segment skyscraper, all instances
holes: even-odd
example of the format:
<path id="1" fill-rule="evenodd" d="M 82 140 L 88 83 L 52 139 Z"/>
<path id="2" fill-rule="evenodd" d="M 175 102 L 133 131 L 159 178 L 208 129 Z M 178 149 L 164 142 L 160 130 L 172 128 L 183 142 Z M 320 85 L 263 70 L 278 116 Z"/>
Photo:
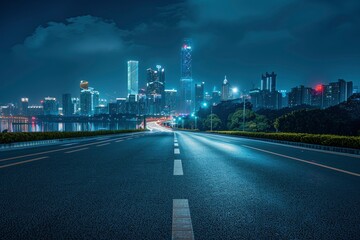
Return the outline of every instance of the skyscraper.
<path id="1" fill-rule="evenodd" d="M 305 87 L 302 85 L 300 85 L 300 86 L 292 88 L 288 96 L 288 106 L 291 107 L 302 105 L 312 105 L 313 96 L 315 95 L 315 91 L 311 88 L 309 87 Z"/>
<path id="2" fill-rule="evenodd" d="M 80 84 L 80 90 L 81 88 L 80 97 L 80 113 L 81 115 L 90 116 L 94 114 L 95 112 L 95 108 L 100 105 L 100 94 L 99 92 L 94 90 L 94 88 L 90 87 L 89 88 L 89 83 L 86 81 L 81 81 Z"/>
<path id="3" fill-rule="evenodd" d="M 21 98 L 20 113 L 21 115 L 25 116 L 29 115 L 28 114 L 29 101 L 28 98 Z"/>
<path id="4" fill-rule="evenodd" d="M 276 91 L 276 78 L 277 76 L 273 71 L 270 75 L 267 71 L 266 74 L 262 74 L 261 81 L 261 89 L 259 90 L 268 90 L 268 91 L 272 92 Z"/>
<path id="5" fill-rule="evenodd" d="M 74 112 L 74 107 L 72 103 L 71 96 L 71 94 L 63 94 L 62 97 L 62 101 L 63 115 L 66 116 L 71 116 Z"/>
<path id="6" fill-rule="evenodd" d="M 200 83 L 202 84 L 195 84 L 195 111 L 198 111 L 201 106 L 201 105 L 204 101 L 204 82 Z"/>
<path id="7" fill-rule="evenodd" d="M 172 90 L 168 89 L 166 89 L 165 92 L 165 112 L 168 114 L 174 113 L 175 110 L 177 105 L 177 90 L 173 89 Z"/>
<path id="8" fill-rule="evenodd" d="M 131 60 L 127 62 L 128 72 L 128 95 L 133 95 L 137 96 L 138 92 L 138 61 Z"/>
<path id="9" fill-rule="evenodd" d="M 181 47 L 181 67 L 180 90 L 180 112 L 183 113 L 188 114 L 192 112 L 193 108 L 192 84 L 192 43 L 191 39 L 184 39 L 183 43 Z"/>
<path id="10" fill-rule="evenodd" d="M 43 101 L 43 102 L 44 115 L 58 115 L 58 104 L 56 100 L 56 98 L 50 97 L 45 97 Z"/>
<path id="11" fill-rule="evenodd" d="M 80 93 L 80 111 L 81 115 L 89 116 L 93 114 L 93 94 L 92 90 L 88 89 L 82 89 Z"/>
<path id="12" fill-rule="evenodd" d="M 222 85 L 221 100 L 221 101 L 225 101 L 229 100 L 230 96 L 230 85 L 226 77 L 226 75 Z"/>
<path id="13" fill-rule="evenodd" d="M 147 89 L 148 109 L 148 113 L 151 114 L 159 114 L 164 110 L 165 104 L 165 69 L 163 68 L 159 65 L 157 65 L 157 70 L 150 69 L 152 68 L 147 69 Z"/>

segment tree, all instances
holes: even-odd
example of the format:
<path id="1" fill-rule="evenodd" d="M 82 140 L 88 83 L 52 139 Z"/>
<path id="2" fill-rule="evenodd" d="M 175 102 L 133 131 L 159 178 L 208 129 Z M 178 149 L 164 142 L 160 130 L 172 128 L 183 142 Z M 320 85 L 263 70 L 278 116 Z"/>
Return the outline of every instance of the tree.
<path id="1" fill-rule="evenodd" d="M 212 129 L 215 130 L 220 130 L 221 128 L 222 123 L 219 117 L 215 114 L 211 114 L 207 116 L 207 117 L 203 122 L 202 127 L 206 130 L 210 130 L 211 128 L 211 123 L 212 125 Z"/>
<path id="2" fill-rule="evenodd" d="M 253 131 L 257 132 L 262 131 L 267 131 L 270 127 L 270 125 L 268 119 L 264 116 L 257 114 L 250 110 L 246 110 L 245 113 L 245 123 L 244 130 L 247 131 Z M 228 129 L 233 130 L 243 130 L 243 110 L 238 110 L 233 114 L 229 115 L 228 124 Z"/>

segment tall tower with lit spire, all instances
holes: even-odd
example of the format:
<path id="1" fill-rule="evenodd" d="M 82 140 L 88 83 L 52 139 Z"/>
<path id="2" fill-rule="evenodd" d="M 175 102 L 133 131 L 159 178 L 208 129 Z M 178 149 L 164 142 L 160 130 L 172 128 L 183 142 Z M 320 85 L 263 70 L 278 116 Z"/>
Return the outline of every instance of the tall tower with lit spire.
<path id="1" fill-rule="evenodd" d="M 184 40 L 181 47 L 181 67 L 180 90 L 180 100 L 179 104 L 180 110 L 179 112 L 184 114 L 188 114 L 192 112 L 194 107 L 193 104 L 193 86 L 192 81 L 193 83 L 192 74 L 192 43 L 191 39 L 184 39 Z"/>
<path id="2" fill-rule="evenodd" d="M 227 79 L 226 74 L 222 85 L 221 100 L 221 101 L 225 101 L 229 100 L 230 96 L 230 85 L 228 80 Z"/>

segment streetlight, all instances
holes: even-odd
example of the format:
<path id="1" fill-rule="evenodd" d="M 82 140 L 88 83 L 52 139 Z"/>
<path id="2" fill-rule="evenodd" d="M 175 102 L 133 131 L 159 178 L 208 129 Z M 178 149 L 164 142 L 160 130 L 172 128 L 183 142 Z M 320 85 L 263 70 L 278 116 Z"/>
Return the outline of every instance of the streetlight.
<path id="1" fill-rule="evenodd" d="M 213 124 L 212 123 L 213 119 L 212 121 L 213 115 L 212 117 L 213 113 L 213 106 L 211 103 L 211 115 L 210 113 L 211 121 L 211 132 L 213 127 L 212 128 Z M 207 103 L 203 103 L 203 106 L 206 107 L 207 107 Z"/>
<path id="2" fill-rule="evenodd" d="M 247 96 L 246 95 L 242 95 L 243 101 L 243 130 L 242 130 L 244 133 L 245 129 L 245 115 L 246 111 L 245 106 L 245 100 Z"/>
<path id="3" fill-rule="evenodd" d="M 239 91 L 237 87 L 235 87 L 231 89 L 233 94 L 233 99 L 236 99 L 236 96 Z"/>
<path id="4" fill-rule="evenodd" d="M 192 113 L 191 116 L 192 117 L 194 117 L 195 121 L 195 129 L 197 129 L 197 119 L 198 117 L 194 114 L 196 113 Z"/>

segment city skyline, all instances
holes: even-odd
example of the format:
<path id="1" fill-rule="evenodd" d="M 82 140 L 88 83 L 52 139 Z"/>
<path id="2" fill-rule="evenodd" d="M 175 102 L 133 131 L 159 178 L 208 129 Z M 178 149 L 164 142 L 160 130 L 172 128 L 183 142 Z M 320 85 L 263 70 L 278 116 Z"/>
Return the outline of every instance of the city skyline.
<path id="1" fill-rule="evenodd" d="M 340 3 L 324 2 L 306 3 L 301 6 L 299 1 L 278 1 L 274 3 L 259 1 L 254 6 L 250 4 L 243 6 L 234 0 L 225 5 L 220 5 L 210 0 L 207 5 L 200 1 L 158 1 L 154 3 L 141 2 L 149 11 L 139 17 L 132 15 L 129 19 L 129 10 L 143 12 L 136 3 L 117 8 L 124 16 L 118 16 L 108 9 L 119 5 L 111 1 L 108 6 L 88 5 L 83 12 L 70 8 L 61 14 L 57 13 L 41 14 L 25 23 L 28 7 L 38 11 L 35 7 L 20 3 L 16 5 L 20 14 L 17 23 L 11 23 L 11 16 L 4 11 L 1 31 L 7 33 L 0 44 L 0 78 L 5 80 L 0 83 L 0 89 L 7 89 L 0 97 L 0 103 L 11 102 L 25 96 L 38 101 L 48 95 L 59 97 L 65 92 L 75 95 L 77 91 L 76 85 L 80 79 L 90 80 L 105 97 L 115 99 L 126 95 L 126 62 L 131 59 L 139 60 L 139 79 L 140 87 L 146 83 L 146 67 L 161 63 L 167 70 L 167 85 L 171 88 L 179 89 L 180 65 L 178 49 L 184 38 L 191 38 L 193 42 L 193 77 L 194 83 L 206 82 L 207 91 L 219 83 L 226 74 L 232 83 L 242 89 L 250 89 L 259 85 L 260 74 L 267 71 L 278 73 L 278 88 L 288 90 L 297 85 L 312 87 L 342 79 L 353 81 L 355 85 L 359 85 L 359 74 L 356 67 L 359 63 L 359 49 L 357 45 L 359 34 L 356 9 L 360 9 L 360 4 L 355 1 L 348 1 Z M 302 16 L 294 12 L 296 8 L 312 12 L 320 12 L 316 17 L 304 20 Z M 266 25 L 266 19 L 275 21 L 273 29 Z M 15 5 L 9 4 L 0 9 L 6 10 L 13 9 Z M 8 29 L 21 23 L 22 28 Z M 64 8 L 68 2 L 56 3 Z M 149 16 L 156 16 L 155 23 Z M 43 2 L 41 7 L 46 7 L 47 3 Z M 279 23 L 274 20 L 283 18 Z M 211 30 L 207 27 L 211 23 Z M 293 13 L 293 19 L 289 17 Z"/>

